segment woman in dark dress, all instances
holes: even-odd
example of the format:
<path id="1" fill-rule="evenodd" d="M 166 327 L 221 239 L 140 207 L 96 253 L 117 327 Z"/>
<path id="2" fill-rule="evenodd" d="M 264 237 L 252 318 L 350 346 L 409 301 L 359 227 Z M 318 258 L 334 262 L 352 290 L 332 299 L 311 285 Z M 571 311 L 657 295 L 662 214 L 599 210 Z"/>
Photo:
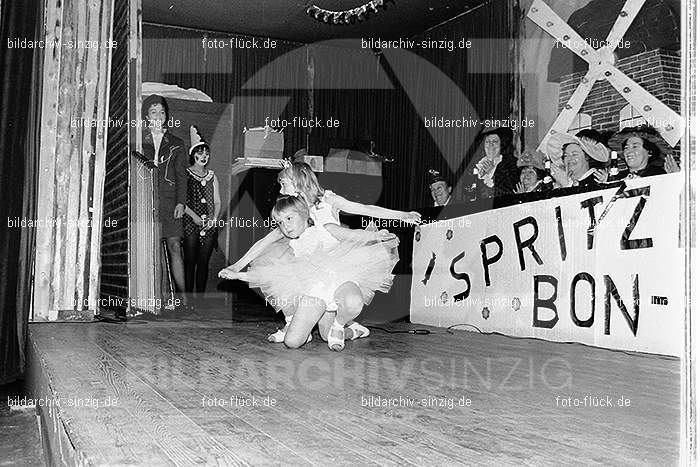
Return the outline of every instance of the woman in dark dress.
<path id="1" fill-rule="evenodd" d="M 221 207 L 218 179 L 212 170 L 206 169 L 210 156 L 210 149 L 208 144 L 202 140 L 195 127 L 191 127 L 192 145 L 189 152 L 189 158 L 190 166 L 187 170 L 187 200 L 184 219 L 184 235 L 183 239 L 185 263 L 185 288 L 188 293 L 192 293 L 195 289 L 199 296 L 205 292 L 209 269 L 209 260 L 217 242 L 218 230 L 216 226 Z"/>
<path id="2" fill-rule="evenodd" d="M 513 132 L 508 128 L 485 129 L 478 137 L 483 143 L 484 156 L 479 159 L 473 169 L 477 178 L 476 185 L 477 198 L 492 198 L 507 195 L 512 195 L 518 181 L 518 169 L 516 165 L 516 159 L 513 155 L 512 146 Z"/>

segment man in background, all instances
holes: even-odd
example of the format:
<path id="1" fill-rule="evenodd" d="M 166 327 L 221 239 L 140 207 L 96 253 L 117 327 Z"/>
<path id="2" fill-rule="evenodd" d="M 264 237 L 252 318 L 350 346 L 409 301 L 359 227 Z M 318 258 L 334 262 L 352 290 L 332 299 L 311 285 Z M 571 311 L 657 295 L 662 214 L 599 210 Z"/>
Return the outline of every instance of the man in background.
<path id="1" fill-rule="evenodd" d="M 448 179 L 442 176 L 438 173 L 434 173 L 429 185 L 429 189 L 434 203 L 433 206 L 437 207 L 446 205 L 452 201 L 452 186 Z"/>

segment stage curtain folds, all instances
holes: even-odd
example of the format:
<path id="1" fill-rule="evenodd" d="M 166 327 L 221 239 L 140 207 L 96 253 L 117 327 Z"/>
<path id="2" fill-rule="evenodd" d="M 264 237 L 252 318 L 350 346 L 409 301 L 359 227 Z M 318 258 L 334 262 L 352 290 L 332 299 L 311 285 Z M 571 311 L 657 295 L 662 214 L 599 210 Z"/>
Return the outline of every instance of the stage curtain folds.
<path id="1" fill-rule="evenodd" d="M 5 71 L 0 79 L 0 147 L 4 148 L 0 161 L 0 219 L 14 222 L 17 218 L 34 219 L 36 211 L 36 190 L 38 147 L 38 133 L 37 114 L 41 77 L 37 71 L 41 69 L 41 49 L 7 47 L 8 41 L 17 39 L 39 40 L 42 9 L 40 2 L 32 0 L 25 2 L 7 2 L 2 5 L 0 35 L 3 45 L 0 49 L 0 63 Z M 32 260 L 34 252 L 34 229 L 30 227 L 7 226 L 0 235 L 0 257 L 4 258 L 0 265 L 0 384 L 9 383 L 21 377 L 25 371 L 26 359 L 25 350 L 26 346 L 31 295 Z"/>
<path id="2" fill-rule="evenodd" d="M 517 62 L 513 51 L 515 18 L 516 11 L 509 2 L 496 2 L 487 4 L 445 25 L 418 36 L 416 40 L 434 46 L 417 50 L 418 55 L 439 69 L 451 82 L 437 86 L 430 83 L 433 79 L 432 72 L 425 66 L 418 67 L 425 77 L 414 81 L 420 87 L 414 91 L 429 107 L 413 120 L 415 126 L 414 141 L 404 154 L 413 162 L 411 181 L 423 189 L 414 191 L 413 205 L 432 204 L 427 189 L 429 178 L 428 169 L 433 168 L 450 177 L 454 183 L 453 196 L 459 201 L 464 187 L 463 174 L 477 151 L 476 137 L 485 121 L 509 119 L 512 113 L 514 94 L 514 80 Z M 425 116 L 458 120 L 463 118 L 479 124 L 470 123 L 462 127 L 426 129 Z M 443 39 L 454 47 L 452 51 L 439 47 Z M 402 191 L 398 186 L 393 196 L 401 196 Z M 467 48 L 467 41 L 471 41 L 471 46 Z M 397 180 L 409 180 L 400 176 Z"/>

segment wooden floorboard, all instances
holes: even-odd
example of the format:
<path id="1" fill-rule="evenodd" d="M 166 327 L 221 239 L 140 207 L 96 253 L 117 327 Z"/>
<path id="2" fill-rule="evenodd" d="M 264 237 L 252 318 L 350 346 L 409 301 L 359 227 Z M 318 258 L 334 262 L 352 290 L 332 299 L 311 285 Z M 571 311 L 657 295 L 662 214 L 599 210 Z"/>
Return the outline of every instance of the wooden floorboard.
<path id="1" fill-rule="evenodd" d="M 431 328 L 432 335 L 390 334 L 375 329 L 369 338 L 347 343 L 345 352 L 332 353 L 315 333 L 313 342 L 296 351 L 264 341 L 275 323 L 234 323 L 224 320 L 133 321 L 127 324 L 32 324 L 31 341 L 53 393 L 39 396 L 61 398 L 60 417 L 74 447 L 93 465 L 164 465 L 476 465 L 655 465 L 679 461 L 680 401 L 680 362 L 676 359 L 617 352 L 577 345 Z M 566 398 L 583 400 L 586 395 L 612 400 L 613 407 L 561 407 Z M 98 401 L 98 407 L 68 405 L 64 401 Z M 399 398 L 404 406 L 371 405 L 367 404 Z M 628 408 L 616 405 L 621 395 L 630 400 Z M 472 402 L 469 407 L 458 404 L 465 398 Z M 396 331 L 414 326 L 392 325 Z M 256 401 L 254 408 L 239 403 Z M 265 399 L 277 401 L 266 407 Z"/>

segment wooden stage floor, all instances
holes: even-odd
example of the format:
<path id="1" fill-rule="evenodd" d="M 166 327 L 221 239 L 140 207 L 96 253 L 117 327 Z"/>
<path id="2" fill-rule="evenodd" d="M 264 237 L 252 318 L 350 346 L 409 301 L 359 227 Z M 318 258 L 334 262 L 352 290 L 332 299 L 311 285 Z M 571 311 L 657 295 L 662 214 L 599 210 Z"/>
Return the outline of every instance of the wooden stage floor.
<path id="1" fill-rule="evenodd" d="M 347 343 L 345 352 L 332 353 L 318 337 L 299 351 L 264 341 L 274 324 L 205 320 L 83 324 L 31 324 L 30 329 L 35 371 L 38 375 L 36 399 L 60 401 L 60 407 L 43 419 L 44 429 L 63 431 L 62 454 L 52 446 L 54 459 L 72 449 L 75 461 L 96 465 L 314 465 L 328 464 L 351 465 L 657 465 L 678 463 L 680 422 L 680 364 L 678 360 L 608 351 L 575 344 L 561 344 L 431 328 L 431 335 L 389 334 L 375 329 L 369 338 Z M 391 329 L 411 329 L 407 325 L 391 325 Z"/>

